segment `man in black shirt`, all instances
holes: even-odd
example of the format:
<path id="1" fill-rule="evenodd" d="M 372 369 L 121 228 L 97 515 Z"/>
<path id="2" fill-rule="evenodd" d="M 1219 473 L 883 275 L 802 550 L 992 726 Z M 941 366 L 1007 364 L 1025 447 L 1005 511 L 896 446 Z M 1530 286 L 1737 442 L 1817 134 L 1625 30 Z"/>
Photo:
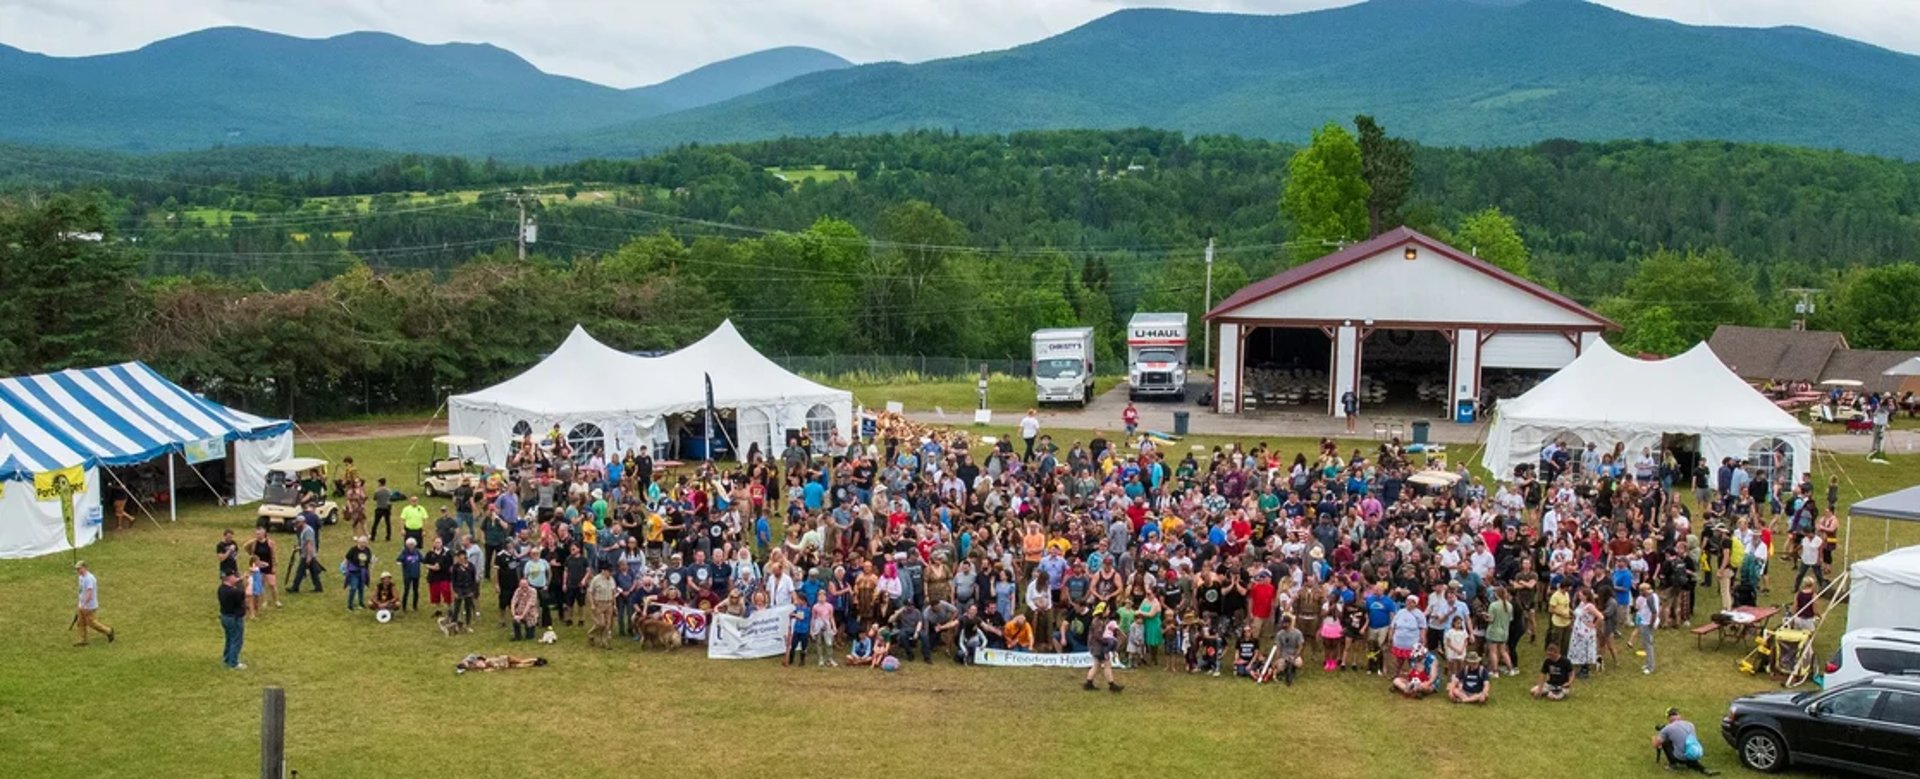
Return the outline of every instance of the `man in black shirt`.
<path id="1" fill-rule="evenodd" d="M 1570 695 L 1573 682 L 1574 665 L 1561 655 L 1558 646 L 1554 644 L 1548 644 L 1545 649 L 1545 659 L 1542 664 L 1538 683 L 1530 689 L 1530 693 L 1535 699 L 1561 700 Z"/>
<path id="2" fill-rule="evenodd" d="M 501 627 L 505 627 L 513 598 L 521 577 L 521 553 L 511 545 L 506 545 L 494 553 L 492 563 L 495 572 L 494 579 L 498 595 L 499 623 Z"/>
<path id="3" fill-rule="evenodd" d="M 237 551 L 239 547 L 230 528 L 223 531 L 222 538 L 216 545 L 216 556 L 218 560 L 219 572 L 222 578 L 231 575 L 236 575 L 238 571 Z"/>
<path id="4" fill-rule="evenodd" d="M 223 572 L 221 585 L 217 589 L 217 597 L 224 636 L 223 663 L 231 669 L 240 670 L 247 668 L 239 659 L 244 639 L 244 627 L 246 616 L 246 594 L 240 585 L 237 571 Z"/>

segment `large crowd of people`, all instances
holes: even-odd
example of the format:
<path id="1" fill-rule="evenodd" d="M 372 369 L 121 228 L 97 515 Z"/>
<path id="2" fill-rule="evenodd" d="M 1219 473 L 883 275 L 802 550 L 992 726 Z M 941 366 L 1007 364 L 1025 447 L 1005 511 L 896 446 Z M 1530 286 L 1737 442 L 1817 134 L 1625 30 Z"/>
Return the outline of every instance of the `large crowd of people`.
<path id="1" fill-rule="evenodd" d="M 990 443 L 885 416 L 873 440 L 816 447 L 798 437 L 775 455 L 750 451 L 745 463 L 662 469 L 644 452 L 575 456 L 560 436 L 522 439 L 506 468 L 461 486 L 437 513 L 384 485 L 369 493 L 358 473 L 342 480 L 354 540 L 323 553 L 317 516 L 302 525 L 290 551 L 263 530 L 242 543 L 226 537 L 216 549 L 224 577 L 246 596 L 232 606 L 255 615 L 279 603 L 276 574 L 288 564 L 317 591 L 331 567 L 343 574 L 346 610 L 420 611 L 420 579 L 441 622 L 471 629 L 490 617 L 516 641 L 580 627 L 595 646 L 660 637 L 656 614 L 665 605 L 743 617 L 774 605 L 792 605 L 788 662 L 877 666 L 945 658 L 971 664 L 982 649 L 1090 654 L 1089 689 L 1101 672 L 1114 692 L 1110 665 L 1293 683 L 1314 672 L 1380 675 L 1385 687 L 1414 698 L 1436 693 L 1466 704 L 1488 701 L 1491 678 L 1529 673 L 1534 697 L 1561 701 L 1594 674 L 1616 667 L 1656 672 L 1655 634 L 1695 623 L 1699 596 L 1714 611 L 1757 602 L 1771 555 L 1781 554 L 1809 584 L 1795 599 L 1791 619 L 1816 618 L 1815 584 L 1826 581 L 1837 524 L 1833 487 L 1822 506 L 1812 486 L 1732 461 L 1684 466 L 1672 453 L 1549 444 L 1537 461 L 1491 484 L 1391 440 L 1354 450 L 1325 439 L 1314 452 L 1284 453 L 1262 443 L 1197 451 L 1150 437 L 1054 441 L 1033 423 Z M 366 518 L 390 514 L 400 505 L 401 543 L 389 560 L 377 560 L 371 535 Z"/>

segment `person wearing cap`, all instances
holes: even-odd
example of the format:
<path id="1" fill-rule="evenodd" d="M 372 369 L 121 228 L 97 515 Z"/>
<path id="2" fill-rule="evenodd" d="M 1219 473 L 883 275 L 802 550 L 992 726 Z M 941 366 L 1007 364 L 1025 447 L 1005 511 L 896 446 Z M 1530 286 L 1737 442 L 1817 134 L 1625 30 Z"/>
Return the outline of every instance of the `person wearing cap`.
<path id="1" fill-rule="evenodd" d="M 76 614 L 73 624 L 79 635 L 75 646 L 87 646 L 90 631 L 96 631 L 106 636 L 109 644 L 115 640 L 116 634 L 114 630 L 97 620 L 96 614 L 99 607 L 97 578 L 90 572 L 86 561 L 77 561 L 75 567 L 78 589 Z"/>
<path id="2" fill-rule="evenodd" d="M 1420 647 L 1425 633 L 1426 619 L 1420 608 L 1418 596 L 1409 595 L 1404 604 L 1394 614 L 1391 621 L 1390 653 L 1394 660 L 1394 667 L 1388 672 L 1396 676 L 1408 663 L 1412 657 L 1416 648 Z"/>
<path id="3" fill-rule="evenodd" d="M 220 620 L 223 631 L 223 664 L 230 669 L 241 670 L 246 668 L 239 658 L 244 640 L 244 628 L 248 610 L 246 593 L 240 584 L 240 577 L 237 571 L 228 571 L 222 573 L 222 580 L 216 592 Z"/>
<path id="4" fill-rule="evenodd" d="M 356 536 L 352 546 L 348 547 L 343 560 L 343 585 L 346 592 L 346 608 L 349 612 L 358 608 L 366 608 L 365 589 L 372 562 L 372 555 L 366 536 Z"/>
<path id="5" fill-rule="evenodd" d="M 1706 768 L 1700 761 L 1704 754 L 1704 747 L 1698 737 L 1696 725 L 1682 718 L 1679 708 L 1671 707 L 1666 710 L 1666 723 L 1658 728 L 1652 739 L 1652 743 L 1658 755 L 1666 759 L 1669 771 L 1675 768 L 1686 768 L 1709 776 L 1716 775 L 1717 771 Z"/>
<path id="6" fill-rule="evenodd" d="M 396 614 L 400 611 L 401 603 L 391 572 L 382 572 L 375 586 L 373 598 L 369 606 L 374 611 L 386 610 L 392 613 Z"/>
<path id="7" fill-rule="evenodd" d="M 1478 652 L 1470 652 L 1466 655 L 1464 667 L 1454 673 L 1450 678 L 1447 691 L 1448 699 L 1454 703 L 1481 704 L 1488 702 L 1490 693 L 1490 676 Z"/>

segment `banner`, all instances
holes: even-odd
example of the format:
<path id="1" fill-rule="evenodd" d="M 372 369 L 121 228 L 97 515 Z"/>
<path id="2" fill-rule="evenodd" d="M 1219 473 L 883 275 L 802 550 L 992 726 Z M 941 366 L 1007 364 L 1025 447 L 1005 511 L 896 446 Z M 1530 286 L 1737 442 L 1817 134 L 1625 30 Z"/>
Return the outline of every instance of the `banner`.
<path id="1" fill-rule="evenodd" d="M 207 439 L 186 442 L 183 447 L 182 453 L 186 462 L 191 465 L 196 465 L 207 462 L 226 458 L 226 442 L 224 438 L 215 437 Z"/>
<path id="2" fill-rule="evenodd" d="M 708 646 L 709 659 L 753 659 L 779 656 L 785 653 L 790 622 L 791 605 L 764 609 L 744 618 L 721 614 L 714 615 Z"/>
<path id="3" fill-rule="evenodd" d="M 1089 652 L 1063 653 L 1038 653 L 989 648 L 982 648 L 975 653 L 975 660 L 978 665 L 1005 667 L 1088 668 L 1093 666 L 1093 658 Z M 1125 667 L 1116 659 L 1112 666 L 1117 669 Z"/>
<path id="4" fill-rule="evenodd" d="M 662 615 L 667 617 L 679 630 L 684 641 L 704 641 L 708 640 L 709 618 L 707 613 L 696 608 L 667 604 L 654 604 L 654 608 Z"/>
<path id="5" fill-rule="evenodd" d="M 34 475 L 34 484 L 37 499 L 42 502 L 52 502 L 61 500 L 63 494 L 79 493 L 85 490 L 84 470 L 80 465 L 63 469 Z"/>

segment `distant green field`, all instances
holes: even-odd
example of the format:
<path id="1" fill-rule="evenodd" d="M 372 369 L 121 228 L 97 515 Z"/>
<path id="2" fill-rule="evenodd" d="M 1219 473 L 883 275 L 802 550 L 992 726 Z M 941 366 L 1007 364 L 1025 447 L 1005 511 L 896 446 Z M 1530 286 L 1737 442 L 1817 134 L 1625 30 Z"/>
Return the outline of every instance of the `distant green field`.
<path id="1" fill-rule="evenodd" d="M 822 165 L 807 166 L 771 167 L 765 169 L 770 173 L 797 186 L 805 181 L 828 182 L 851 178 L 854 174 L 852 170 L 836 169 L 829 169 Z"/>

